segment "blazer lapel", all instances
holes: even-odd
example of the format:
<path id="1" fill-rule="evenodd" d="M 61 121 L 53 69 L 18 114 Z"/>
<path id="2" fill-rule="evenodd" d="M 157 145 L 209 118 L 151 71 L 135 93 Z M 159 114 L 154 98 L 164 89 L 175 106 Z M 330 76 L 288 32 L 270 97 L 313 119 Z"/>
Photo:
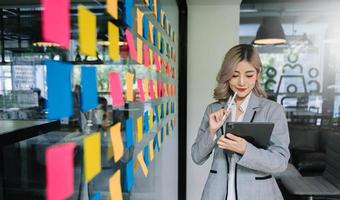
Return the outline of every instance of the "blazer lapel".
<path id="1" fill-rule="evenodd" d="M 250 122 L 252 118 L 253 117 L 255 112 L 257 112 L 260 108 L 260 101 L 259 97 L 257 97 L 253 92 L 249 95 L 251 95 L 249 101 L 244 118 L 243 117 L 243 122 Z"/>

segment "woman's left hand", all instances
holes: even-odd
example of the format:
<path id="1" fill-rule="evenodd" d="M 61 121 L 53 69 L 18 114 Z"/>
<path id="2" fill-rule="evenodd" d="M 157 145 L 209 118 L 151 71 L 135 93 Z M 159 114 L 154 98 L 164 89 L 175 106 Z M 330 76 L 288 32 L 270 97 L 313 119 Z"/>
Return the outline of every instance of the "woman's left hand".
<path id="1" fill-rule="evenodd" d="M 220 148 L 232 151 L 242 155 L 245 153 L 247 141 L 244 139 L 240 137 L 234 135 L 230 133 L 227 133 L 227 138 L 226 138 L 223 136 L 222 136 L 218 139 L 217 144 L 219 147 Z"/>

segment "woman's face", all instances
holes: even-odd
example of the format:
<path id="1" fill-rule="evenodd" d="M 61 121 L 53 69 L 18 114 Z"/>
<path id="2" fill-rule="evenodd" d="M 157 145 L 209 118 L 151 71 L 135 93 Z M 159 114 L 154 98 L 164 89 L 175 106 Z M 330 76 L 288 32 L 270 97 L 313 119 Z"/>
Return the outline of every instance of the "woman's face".
<path id="1" fill-rule="evenodd" d="M 245 61 L 240 61 L 237 65 L 232 77 L 229 81 L 229 84 L 232 91 L 237 92 L 237 96 L 239 100 L 244 98 L 252 91 L 259 76 L 254 66 L 252 66 L 249 62 Z"/>

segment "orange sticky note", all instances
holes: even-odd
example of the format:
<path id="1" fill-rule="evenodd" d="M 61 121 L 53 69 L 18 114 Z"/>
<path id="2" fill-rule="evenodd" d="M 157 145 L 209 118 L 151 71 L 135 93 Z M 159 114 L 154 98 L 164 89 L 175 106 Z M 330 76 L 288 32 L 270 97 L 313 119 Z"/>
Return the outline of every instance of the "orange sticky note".
<path id="1" fill-rule="evenodd" d="M 119 59 L 119 29 L 117 26 L 110 22 L 108 22 L 108 30 L 109 50 L 109 57 L 114 61 L 118 61 Z"/>
<path id="2" fill-rule="evenodd" d="M 153 0 L 153 9 L 154 15 L 157 19 L 157 0 Z"/>
<path id="3" fill-rule="evenodd" d="M 101 133 L 97 132 L 96 133 L 89 135 L 85 137 L 83 142 L 84 142 L 83 146 L 84 150 L 84 161 L 85 177 L 85 181 L 88 182 L 94 178 L 101 170 L 101 151 L 100 138 L 100 134 Z"/>
<path id="4" fill-rule="evenodd" d="M 134 74 L 127 72 L 126 75 L 126 86 L 127 90 L 126 92 L 127 96 L 127 100 L 129 101 L 133 101 L 133 82 Z"/>
<path id="5" fill-rule="evenodd" d="M 143 47 L 144 62 L 144 66 L 147 67 L 149 66 L 149 49 L 147 45 L 145 43 Z"/>
<path id="6" fill-rule="evenodd" d="M 149 94 L 149 83 L 148 79 L 143 79 L 143 88 L 146 102 L 147 101 L 150 99 Z"/>
<path id="7" fill-rule="evenodd" d="M 110 92 L 111 97 L 112 101 L 112 106 L 120 106 L 124 105 L 124 103 L 122 93 L 122 88 L 119 73 L 115 72 L 110 72 L 109 76 Z"/>
<path id="8" fill-rule="evenodd" d="M 110 128 L 110 133 L 112 148 L 113 149 L 114 161 L 117 162 L 120 160 L 123 155 L 124 151 L 124 148 L 121 135 L 121 123 L 118 123 L 116 124 Z"/>
<path id="9" fill-rule="evenodd" d="M 46 159 L 46 199 L 49 200 L 67 199 L 73 194 L 74 190 L 74 153 L 75 143 L 64 143 L 66 144 L 55 145 L 47 148 L 45 155 Z"/>
<path id="10" fill-rule="evenodd" d="M 143 36 L 143 20 L 144 14 L 138 7 L 136 12 L 137 18 L 136 17 L 137 24 L 137 33 L 141 36 Z"/>
<path id="11" fill-rule="evenodd" d="M 132 60 L 136 61 L 136 53 L 135 44 L 134 40 L 133 35 L 127 28 L 125 31 L 127 42 L 128 43 L 130 56 Z"/>
<path id="12" fill-rule="evenodd" d="M 149 155 L 151 162 L 154 158 L 154 154 L 153 143 L 154 139 L 151 139 L 151 141 L 149 141 Z"/>
<path id="13" fill-rule="evenodd" d="M 123 200 L 122 196 L 122 192 L 120 179 L 121 175 L 120 170 L 117 170 L 114 175 L 110 178 L 109 182 L 110 198 L 112 200 Z"/>
<path id="14" fill-rule="evenodd" d="M 80 52 L 86 55 L 91 56 L 96 56 L 96 42 L 97 38 L 96 27 L 96 15 L 82 5 L 78 5 L 78 18 L 79 34 Z"/>
<path id="15" fill-rule="evenodd" d="M 154 85 L 153 83 L 154 87 L 154 94 L 155 98 L 158 98 L 158 89 L 157 85 L 158 86 L 156 81 Z"/>
<path id="16" fill-rule="evenodd" d="M 137 37 L 137 63 L 142 64 L 143 62 L 143 44 L 141 39 Z"/>
<path id="17" fill-rule="evenodd" d="M 152 21 L 149 21 L 149 37 L 148 37 L 150 42 L 153 44 L 154 42 L 153 33 L 153 29 L 154 25 L 150 22 Z"/>
<path id="18" fill-rule="evenodd" d="M 142 116 L 141 116 L 137 118 L 137 135 L 136 133 L 137 141 L 138 143 L 142 141 L 143 137 L 143 120 Z"/>
<path id="19" fill-rule="evenodd" d="M 107 1 L 106 9 L 107 11 L 113 18 L 118 19 L 118 0 L 107 0 L 106 3 Z"/>
<path id="20" fill-rule="evenodd" d="M 148 175 L 148 169 L 145 163 L 143 156 L 143 151 L 142 151 L 137 154 L 137 158 L 138 162 L 142 169 L 142 171 L 145 177 L 146 176 Z"/>

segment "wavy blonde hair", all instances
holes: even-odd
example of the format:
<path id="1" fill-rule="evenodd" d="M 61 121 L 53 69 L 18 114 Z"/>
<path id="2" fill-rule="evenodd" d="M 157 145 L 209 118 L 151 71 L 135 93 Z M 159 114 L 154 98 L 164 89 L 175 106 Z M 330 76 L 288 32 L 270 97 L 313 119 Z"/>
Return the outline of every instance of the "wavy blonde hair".
<path id="1" fill-rule="evenodd" d="M 262 65 L 257 51 L 252 45 L 246 44 L 240 44 L 231 48 L 226 54 L 224 58 L 223 62 L 219 71 L 216 78 L 217 82 L 217 86 L 214 90 L 214 98 L 220 101 L 229 98 L 230 95 L 233 95 L 233 91 L 230 89 L 229 82 L 233 75 L 238 63 L 242 61 L 246 61 L 250 63 L 256 70 L 258 74 L 262 72 Z M 253 90 L 256 96 L 267 97 L 266 93 L 261 86 L 258 79 Z"/>

